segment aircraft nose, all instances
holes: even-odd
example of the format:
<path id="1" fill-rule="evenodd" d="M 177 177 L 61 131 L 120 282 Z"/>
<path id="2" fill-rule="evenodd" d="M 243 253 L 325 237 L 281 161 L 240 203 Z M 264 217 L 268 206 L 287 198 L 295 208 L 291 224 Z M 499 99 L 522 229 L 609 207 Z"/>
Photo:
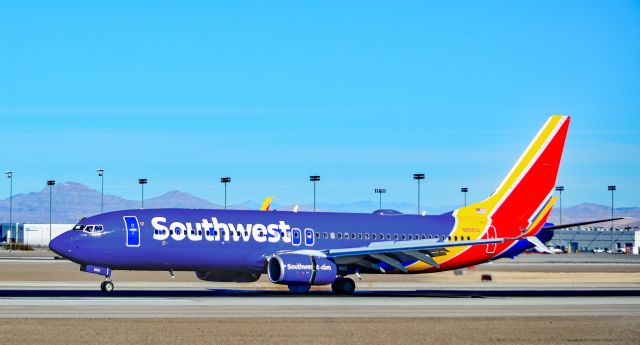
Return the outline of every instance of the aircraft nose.
<path id="1" fill-rule="evenodd" d="M 49 244 L 49 249 L 55 253 L 64 257 L 68 256 L 70 251 L 71 247 L 70 237 L 68 233 L 64 233 L 52 239 Z"/>

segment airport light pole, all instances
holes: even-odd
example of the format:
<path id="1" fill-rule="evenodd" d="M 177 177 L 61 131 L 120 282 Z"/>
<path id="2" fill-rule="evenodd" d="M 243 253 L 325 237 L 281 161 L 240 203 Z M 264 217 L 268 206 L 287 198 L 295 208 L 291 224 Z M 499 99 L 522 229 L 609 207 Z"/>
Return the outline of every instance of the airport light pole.
<path id="1" fill-rule="evenodd" d="M 49 180 L 48 179 L 47 184 L 48 185 L 50 190 L 49 201 L 49 242 L 51 242 L 52 236 L 52 189 L 55 184 L 55 180 Z"/>
<path id="2" fill-rule="evenodd" d="M 558 193 L 559 191 L 559 220 L 561 226 L 562 224 L 562 193 L 564 190 L 564 186 L 556 186 L 555 189 Z M 562 229 L 559 229 L 559 237 L 560 245 L 562 246 L 564 245 L 562 237 Z"/>
<path id="3" fill-rule="evenodd" d="M 101 177 L 101 213 L 104 213 L 104 207 L 103 209 L 104 203 L 104 169 L 102 168 L 98 168 L 100 169 L 97 169 L 98 176 Z"/>
<path id="4" fill-rule="evenodd" d="M 148 180 L 145 178 L 140 178 L 138 181 L 138 182 L 141 186 L 141 209 L 144 209 L 144 185 L 148 183 Z"/>
<path id="5" fill-rule="evenodd" d="M 10 193 L 9 222 L 11 229 L 12 230 L 13 230 L 12 215 L 12 179 L 13 171 L 10 170 L 10 171 L 5 172 L 5 174 L 9 180 L 10 182 Z M 15 241 L 17 244 L 18 237 L 16 231 L 16 241 Z"/>
<path id="6" fill-rule="evenodd" d="M 376 188 L 375 190 L 374 188 L 374 193 L 379 194 L 379 209 L 382 209 L 381 204 L 382 194 L 386 193 L 386 188 Z"/>
<path id="7" fill-rule="evenodd" d="M 231 182 L 231 178 L 229 177 L 224 177 L 220 179 L 221 183 L 225 184 L 224 185 L 224 208 L 226 211 L 227 207 L 227 184 Z"/>
<path id="8" fill-rule="evenodd" d="M 464 195 L 464 206 L 467 206 L 467 197 L 468 187 L 461 187 L 461 191 Z"/>
<path id="9" fill-rule="evenodd" d="M 610 229 L 611 233 L 611 252 L 614 253 L 614 228 L 613 224 L 614 208 L 614 192 L 617 189 L 615 185 L 609 185 L 607 190 L 611 191 L 611 225 Z"/>
<path id="10" fill-rule="evenodd" d="M 426 178 L 424 173 L 414 173 L 413 175 L 413 179 L 417 181 L 418 187 L 418 215 L 420 212 L 420 195 L 421 197 L 420 188 L 420 181 Z"/>
<path id="11" fill-rule="evenodd" d="M 314 190 L 313 207 L 315 213 L 316 211 L 316 182 L 320 181 L 320 176 L 318 175 L 313 175 L 311 176 L 310 177 L 310 181 L 313 182 L 313 192 Z"/>

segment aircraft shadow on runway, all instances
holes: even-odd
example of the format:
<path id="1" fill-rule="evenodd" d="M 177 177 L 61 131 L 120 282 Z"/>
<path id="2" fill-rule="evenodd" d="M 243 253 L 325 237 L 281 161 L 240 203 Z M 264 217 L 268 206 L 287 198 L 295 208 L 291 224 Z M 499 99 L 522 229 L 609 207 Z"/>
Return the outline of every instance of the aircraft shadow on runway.
<path id="1" fill-rule="evenodd" d="M 243 297 L 314 297 L 339 298 L 344 296 L 334 294 L 329 291 L 313 291 L 301 294 L 284 291 L 262 290 L 241 290 L 219 289 L 197 290 L 115 290 L 108 295 L 98 290 L 68 290 L 42 289 L 34 290 L 0 289 L 0 297 L 67 297 L 106 297 L 167 298 L 190 298 Z M 582 290 L 568 290 L 563 290 L 414 290 L 408 291 L 394 290 L 378 291 L 364 290 L 356 291 L 351 297 L 363 298 L 374 297 L 419 297 L 442 298 L 479 298 L 502 297 L 611 297 L 640 296 L 640 289 L 630 289 L 618 290 L 614 289 Z"/>

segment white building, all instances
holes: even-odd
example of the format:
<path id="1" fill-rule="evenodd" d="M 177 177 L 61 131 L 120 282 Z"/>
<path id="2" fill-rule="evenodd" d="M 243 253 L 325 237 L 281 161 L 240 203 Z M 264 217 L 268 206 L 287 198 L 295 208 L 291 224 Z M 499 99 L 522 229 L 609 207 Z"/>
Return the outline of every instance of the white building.
<path id="1" fill-rule="evenodd" d="M 23 224 L 24 228 L 23 237 L 19 238 L 19 242 L 29 245 L 36 246 L 48 246 L 50 240 L 67 231 L 72 230 L 75 224 L 51 224 L 51 231 L 49 231 L 49 224 L 33 224 L 27 223 Z"/>

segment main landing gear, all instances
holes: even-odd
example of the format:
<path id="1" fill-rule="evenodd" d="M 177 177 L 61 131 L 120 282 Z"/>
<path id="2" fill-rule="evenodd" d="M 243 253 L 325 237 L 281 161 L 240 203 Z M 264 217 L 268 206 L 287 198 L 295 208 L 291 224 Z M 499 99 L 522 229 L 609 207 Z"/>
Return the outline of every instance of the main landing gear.
<path id="1" fill-rule="evenodd" d="M 353 293 L 355 289 L 355 283 L 352 279 L 343 277 L 339 277 L 332 283 L 331 287 L 333 292 L 337 294 L 348 295 L 354 294 Z"/>
<path id="2" fill-rule="evenodd" d="M 100 287 L 102 292 L 106 293 L 110 293 L 113 291 L 114 287 L 114 285 L 111 280 L 110 276 L 105 276 L 105 278 L 106 280 L 101 283 Z"/>

